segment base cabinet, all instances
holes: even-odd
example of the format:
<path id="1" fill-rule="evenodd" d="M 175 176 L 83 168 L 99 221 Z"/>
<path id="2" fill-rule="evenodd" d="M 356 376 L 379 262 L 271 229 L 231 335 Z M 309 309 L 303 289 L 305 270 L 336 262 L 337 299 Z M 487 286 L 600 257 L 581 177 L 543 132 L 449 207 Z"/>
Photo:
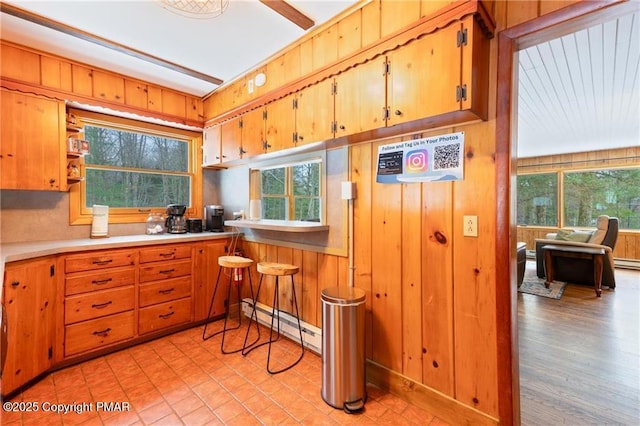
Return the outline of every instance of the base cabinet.
<path id="1" fill-rule="evenodd" d="M 6 264 L 3 289 L 3 304 L 7 312 L 8 338 L 7 346 L 0 349 L 6 352 L 6 360 L 2 376 L 2 394 L 7 394 L 46 371 L 52 366 L 56 331 L 56 257 L 46 257 L 39 259 Z"/>
<path id="2" fill-rule="evenodd" d="M 224 238 L 200 242 L 161 244 L 151 246 L 98 250 L 12 262 L 5 264 L 2 300 L 7 313 L 8 344 L 0 349 L 6 352 L 6 361 L 2 376 L 2 396 L 9 395 L 40 375 L 61 364 L 67 364 L 178 330 L 201 321 L 206 318 L 218 270 L 218 257 L 227 254 L 230 240 Z M 225 310 L 226 287 L 221 286 L 211 316 L 220 317 Z"/>

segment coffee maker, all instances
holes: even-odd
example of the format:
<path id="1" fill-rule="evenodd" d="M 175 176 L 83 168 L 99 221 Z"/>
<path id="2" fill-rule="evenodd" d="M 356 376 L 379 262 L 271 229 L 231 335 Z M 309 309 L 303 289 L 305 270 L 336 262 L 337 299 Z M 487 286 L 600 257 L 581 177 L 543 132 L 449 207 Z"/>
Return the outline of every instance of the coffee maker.
<path id="1" fill-rule="evenodd" d="M 187 232 L 187 222 L 184 216 L 186 209 L 186 205 L 171 204 L 167 206 L 166 214 L 167 213 L 166 223 L 166 228 L 168 233 L 178 234 Z"/>
<path id="2" fill-rule="evenodd" d="M 220 205 L 206 205 L 204 209 L 205 225 L 205 230 L 213 232 L 224 232 L 224 208 Z"/>

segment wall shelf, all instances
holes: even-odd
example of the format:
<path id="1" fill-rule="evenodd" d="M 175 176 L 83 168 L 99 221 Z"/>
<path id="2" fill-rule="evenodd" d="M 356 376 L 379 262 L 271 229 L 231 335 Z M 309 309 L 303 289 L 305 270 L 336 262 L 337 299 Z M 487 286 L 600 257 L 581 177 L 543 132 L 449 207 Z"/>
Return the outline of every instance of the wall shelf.
<path id="1" fill-rule="evenodd" d="M 264 220 L 228 220 L 224 222 L 225 226 L 275 231 L 292 232 L 302 233 L 309 232 L 329 231 L 329 226 L 321 224 L 317 222 L 295 221 L 275 220 Z"/>

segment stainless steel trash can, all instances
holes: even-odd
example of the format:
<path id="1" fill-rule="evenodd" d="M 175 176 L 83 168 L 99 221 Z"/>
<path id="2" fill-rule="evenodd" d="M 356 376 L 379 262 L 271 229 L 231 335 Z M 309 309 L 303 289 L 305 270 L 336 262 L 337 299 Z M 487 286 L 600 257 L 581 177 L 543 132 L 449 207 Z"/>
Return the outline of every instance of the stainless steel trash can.
<path id="1" fill-rule="evenodd" d="M 365 349 L 365 294 L 364 290 L 352 287 L 333 287 L 322 290 L 321 294 L 322 310 L 322 386 L 321 395 L 324 401 L 333 407 L 343 409 L 348 413 L 359 411 L 363 408 L 366 400 Z"/>

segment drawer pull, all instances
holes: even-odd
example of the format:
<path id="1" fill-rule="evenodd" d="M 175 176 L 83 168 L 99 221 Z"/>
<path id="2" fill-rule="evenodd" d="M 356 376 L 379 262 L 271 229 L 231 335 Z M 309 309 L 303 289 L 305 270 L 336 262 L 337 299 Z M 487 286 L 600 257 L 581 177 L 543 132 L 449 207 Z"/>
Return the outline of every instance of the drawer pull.
<path id="1" fill-rule="evenodd" d="M 92 280 L 92 284 L 96 285 L 100 285 L 105 284 L 113 280 L 111 279 L 113 278 L 106 278 L 108 279 L 96 280 Z"/>
<path id="2" fill-rule="evenodd" d="M 113 262 L 113 259 L 105 259 L 103 260 L 95 260 L 91 263 L 93 264 L 98 265 L 105 265 L 110 263 Z"/>
<path id="3" fill-rule="evenodd" d="M 11 282 L 11 286 L 14 287 L 14 288 L 19 286 L 20 285 L 20 281 L 16 280 L 15 280 Z"/>
<path id="4" fill-rule="evenodd" d="M 167 274 L 174 272 L 175 270 L 173 267 L 172 269 L 158 271 L 160 272 L 158 273 Z"/>
<path id="5" fill-rule="evenodd" d="M 160 253 L 159 256 L 164 257 L 170 257 L 174 255 L 174 252 L 170 252 L 168 253 Z"/>
<path id="6" fill-rule="evenodd" d="M 163 294 L 168 294 L 174 291 L 174 288 L 169 288 L 171 289 L 159 290 L 158 289 L 158 293 Z"/>
<path id="7" fill-rule="evenodd" d="M 176 312 L 172 311 L 166 314 L 158 314 L 159 318 L 163 319 L 167 319 L 173 315 Z"/>
<path id="8" fill-rule="evenodd" d="M 94 331 L 92 334 L 96 336 L 106 337 L 111 330 L 111 328 L 106 328 L 106 329 L 99 331 Z"/>
<path id="9" fill-rule="evenodd" d="M 109 301 L 104 303 L 98 304 L 91 304 L 92 308 L 101 309 L 106 307 L 111 304 L 112 304 L 112 301 Z"/>

